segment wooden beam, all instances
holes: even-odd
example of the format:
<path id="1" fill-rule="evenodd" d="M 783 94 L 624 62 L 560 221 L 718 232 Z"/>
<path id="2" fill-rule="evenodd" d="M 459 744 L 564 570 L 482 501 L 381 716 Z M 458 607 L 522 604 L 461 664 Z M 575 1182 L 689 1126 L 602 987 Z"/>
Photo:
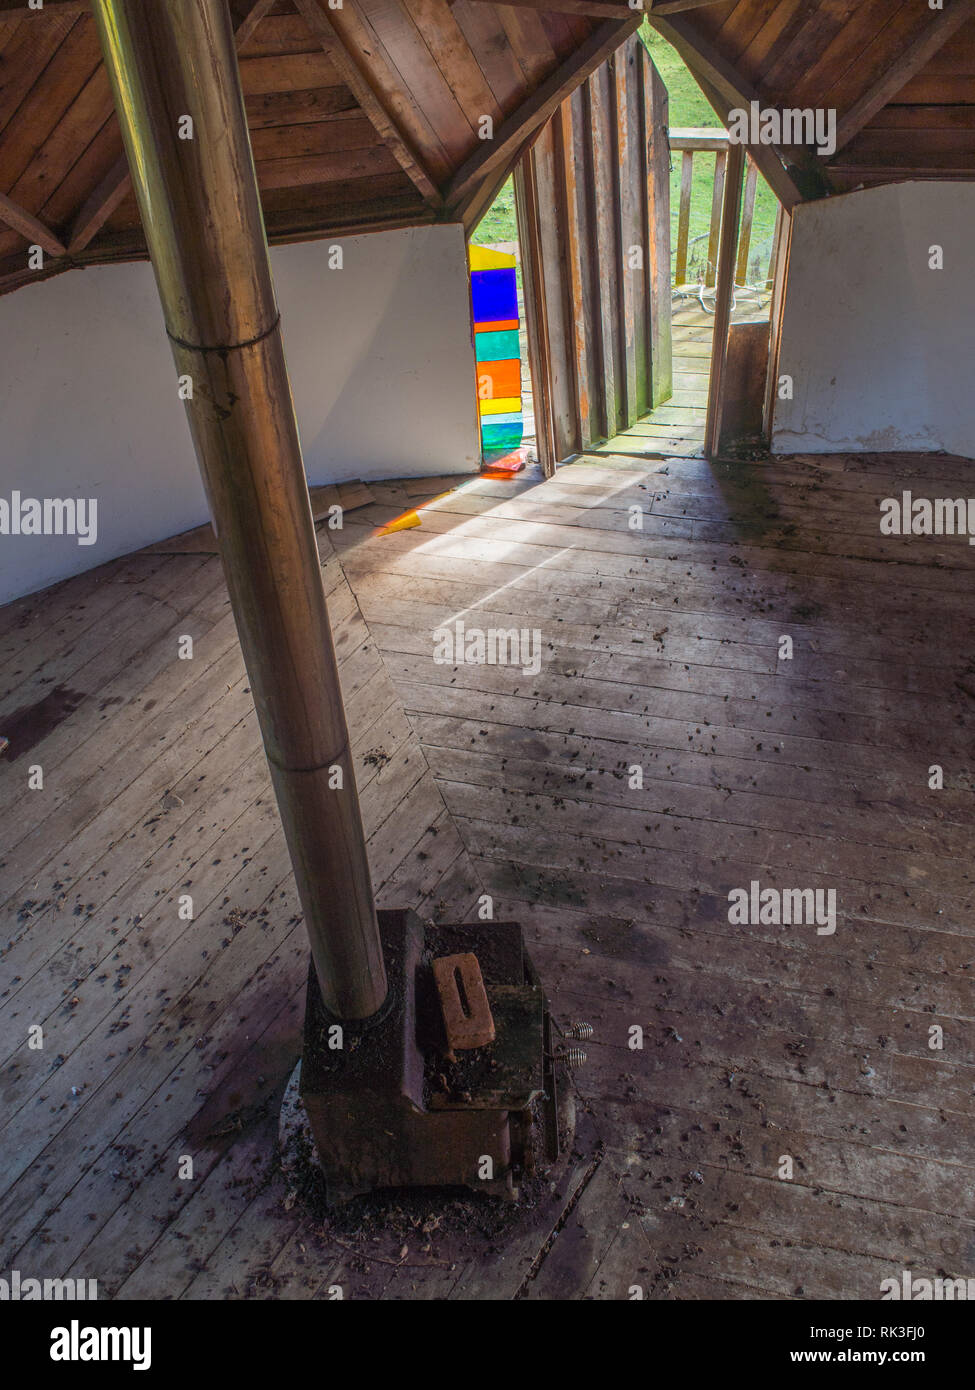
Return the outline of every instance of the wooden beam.
<path id="1" fill-rule="evenodd" d="M 52 256 L 63 256 L 67 254 L 67 249 L 54 233 L 37 218 L 5 195 L 0 194 L 0 221 L 27 238 L 30 243 L 39 245 Z"/>
<path id="2" fill-rule="evenodd" d="M 46 15 L 57 15 L 91 13 L 88 0 L 45 0 L 41 10 L 30 8 L 26 0 L 0 0 L 0 15 L 21 13 L 24 17 L 42 18 Z"/>
<path id="3" fill-rule="evenodd" d="M 712 203 L 707 254 L 704 277 L 705 287 L 712 287 L 716 284 L 724 199 L 724 189 L 728 158 L 727 151 L 720 151 L 716 154 L 712 193 Z"/>
<path id="4" fill-rule="evenodd" d="M 743 286 L 748 284 L 748 261 L 753 224 L 758 170 L 753 160 L 749 157 L 747 164 L 747 171 L 738 254 L 738 262 L 736 274 L 736 283 Z"/>
<path id="5" fill-rule="evenodd" d="M 745 146 L 780 203 L 790 210 L 803 199 L 804 195 L 794 177 L 787 169 L 777 148 L 770 145 L 750 145 Z M 727 120 L 735 105 L 729 102 L 700 74 L 692 73 L 712 106 L 723 122 Z"/>
<path id="6" fill-rule="evenodd" d="M 431 176 L 411 147 L 368 78 L 368 66 L 362 72 L 342 41 L 327 12 L 317 0 L 292 0 L 296 8 L 320 42 L 376 131 L 428 205 L 439 210 L 444 203 Z"/>
<path id="7" fill-rule="evenodd" d="M 763 104 L 760 92 L 746 81 L 712 44 L 701 36 L 690 21 L 681 17 L 663 18 L 651 11 L 649 21 L 675 48 L 688 66 L 725 126 L 732 110 L 747 109 L 753 100 Z M 813 170 L 825 168 L 812 156 L 812 166 L 806 166 L 804 180 L 784 164 L 781 152 L 771 145 L 750 144 L 746 147 L 778 199 L 789 209 L 804 198 L 824 195 L 830 191 L 825 173 L 818 172 L 818 185 Z"/>
<path id="8" fill-rule="evenodd" d="M 252 38 L 257 27 L 266 16 L 273 6 L 274 0 L 236 0 L 230 0 L 231 13 L 234 26 L 235 44 L 237 52 Z"/>
<path id="9" fill-rule="evenodd" d="M 611 19 L 621 21 L 632 17 L 634 13 L 642 12 L 642 5 L 639 10 L 628 5 L 625 0 L 565 0 L 504 0 L 515 8 L 526 8 L 553 13 L 567 13 L 604 20 Z M 481 3 L 497 4 L 499 0 L 480 0 Z"/>
<path id="10" fill-rule="evenodd" d="M 714 151 L 727 149 L 730 142 L 730 137 L 727 131 L 710 128 L 670 129 L 669 136 L 670 150 L 693 151 L 700 150 Z"/>
<path id="11" fill-rule="evenodd" d="M 655 0 L 650 9 L 649 14 L 664 16 L 726 2 L 723 0 Z"/>
<path id="12" fill-rule="evenodd" d="M 464 203 L 452 211 L 450 220 L 458 220 L 463 224 L 466 237 L 470 237 L 480 220 L 490 208 L 507 180 L 514 173 L 514 167 L 523 161 L 540 134 L 542 126 L 531 131 L 517 151 L 511 163 L 512 167 L 507 166 L 495 172 L 494 177 L 487 179 L 473 189 Z"/>
<path id="13" fill-rule="evenodd" d="M 949 9 L 932 12 L 929 22 L 921 35 L 899 55 L 893 63 L 841 118 L 837 130 L 837 150 L 842 149 L 852 141 L 859 132 L 914 76 L 918 74 L 944 45 L 975 13 L 975 0 L 951 0 Z"/>
<path id="14" fill-rule="evenodd" d="M 87 246 L 131 189 L 131 180 L 126 156 L 123 154 L 96 186 L 83 205 L 73 222 L 69 236 L 68 253 L 74 256 Z"/>
<path id="15" fill-rule="evenodd" d="M 287 209 L 264 212 L 268 244 L 277 245 L 412 228 L 433 224 L 437 218 L 433 210 L 418 205 L 406 206 L 402 198 L 393 204 L 388 197 L 350 205 L 329 203 L 325 191 L 321 207 L 295 211 Z M 148 255 L 142 229 L 130 229 L 113 233 L 84 248 L 78 255 L 47 260 L 42 270 L 28 269 L 23 253 L 18 252 L 0 259 L 0 297 L 28 283 L 32 284 L 77 267 L 116 264 L 147 260 Z"/>
<path id="16" fill-rule="evenodd" d="M 719 446 L 721 429 L 722 395 L 727 355 L 728 335 L 731 318 L 745 155 L 745 147 L 740 143 L 730 147 L 724 193 L 714 317 L 713 340 L 704 449 L 707 458 L 713 457 Z"/>
<path id="17" fill-rule="evenodd" d="M 538 456 L 546 478 L 554 475 L 557 463 L 551 386 L 552 376 L 552 360 L 542 260 L 538 189 L 533 158 L 530 152 L 519 161 L 514 173 L 515 204 L 524 292 L 524 308 Z"/>
<path id="18" fill-rule="evenodd" d="M 68 253 L 73 256 L 81 252 L 101 230 L 105 223 L 131 190 L 131 180 L 127 158 L 123 153 L 84 202 L 71 227 L 68 243 Z M 230 7 L 235 29 L 235 41 L 238 51 L 253 35 L 257 27 L 273 7 L 274 0 L 233 0 Z"/>
<path id="19" fill-rule="evenodd" d="M 665 0 L 661 3 L 652 4 L 652 0 L 642 0 L 638 3 L 631 5 L 624 0 L 504 0 L 505 3 L 515 8 L 527 8 L 554 13 L 568 13 L 600 19 L 627 19 L 637 12 L 646 15 L 666 15 L 726 2 L 726 0 Z M 498 4 L 501 0 L 481 0 L 482 3 Z"/>
<path id="20" fill-rule="evenodd" d="M 773 259 L 771 269 L 772 288 L 773 292 L 769 310 L 770 328 L 769 358 L 763 416 L 763 432 L 771 445 L 775 405 L 778 389 L 778 372 L 785 293 L 787 283 L 792 224 L 791 214 L 780 208 L 777 217 L 773 243 Z"/>
<path id="21" fill-rule="evenodd" d="M 599 26 L 570 58 L 545 80 L 500 126 L 493 141 L 482 142 L 482 146 L 463 163 L 446 188 L 444 195 L 449 215 L 464 202 L 470 191 L 499 166 L 511 163 L 526 136 L 546 122 L 565 98 L 601 64 L 642 23 L 642 14 L 633 12 L 624 22 L 610 21 Z"/>
<path id="22" fill-rule="evenodd" d="M 660 405 L 673 396 L 672 304 L 673 300 L 670 255 L 671 233 L 670 195 L 669 100 L 667 89 L 646 48 L 641 44 L 637 51 L 643 71 L 643 109 L 646 138 L 647 204 L 648 246 L 647 250 L 648 340 L 651 407 Z"/>

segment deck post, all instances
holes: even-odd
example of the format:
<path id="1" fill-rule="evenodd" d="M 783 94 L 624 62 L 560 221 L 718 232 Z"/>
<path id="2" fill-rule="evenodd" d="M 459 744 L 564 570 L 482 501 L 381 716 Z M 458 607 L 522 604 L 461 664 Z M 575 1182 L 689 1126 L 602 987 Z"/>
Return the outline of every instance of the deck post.
<path id="1" fill-rule="evenodd" d="M 227 0 L 92 0 L 188 418 L 220 545 L 230 596 L 324 1002 L 341 1019 L 367 1019 L 381 1007 L 387 994 L 387 981 L 314 527 L 285 359 Z"/>
<path id="2" fill-rule="evenodd" d="M 704 451 L 707 458 L 712 458 L 720 446 L 724 380 L 727 361 L 729 327 L 731 320 L 742 196 L 742 187 L 746 153 L 743 144 L 731 144 L 727 158 L 726 181 L 723 188 L 722 209 L 717 267 L 717 283 Z"/>

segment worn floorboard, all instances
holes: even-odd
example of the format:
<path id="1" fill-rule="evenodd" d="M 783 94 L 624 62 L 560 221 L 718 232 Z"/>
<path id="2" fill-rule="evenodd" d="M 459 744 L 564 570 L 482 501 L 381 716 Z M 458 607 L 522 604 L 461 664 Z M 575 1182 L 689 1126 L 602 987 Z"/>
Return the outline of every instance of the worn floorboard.
<path id="1" fill-rule="evenodd" d="M 102 1296 L 187 1298 L 622 1299 L 875 1298 L 891 1274 L 975 1276 L 972 1005 L 975 674 L 969 643 L 974 552 L 963 536 L 880 536 L 878 500 L 888 495 L 959 496 L 970 464 L 941 456 L 798 457 L 718 465 L 695 457 L 643 460 L 624 451 L 588 455 L 545 482 L 538 471 L 432 489 L 411 483 L 370 484 L 373 501 L 319 534 L 379 903 L 412 906 L 435 920 L 469 917 L 485 892 L 497 917 L 520 919 L 560 1020 L 592 1023 L 587 1065 L 572 1076 L 580 1116 L 575 1149 L 551 1189 L 535 1190 L 519 1220 L 487 1203 L 382 1203 L 332 1219 L 275 1159 L 277 1107 L 299 1050 L 307 947 L 217 559 L 144 552 L 0 609 L 0 733 L 13 738 L 0 768 L 0 1264 L 37 1276 L 98 1278 Z M 728 893 L 751 884 L 836 893 L 834 929 L 729 921 Z M 436 659 L 435 632 L 524 629 L 529 646 L 512 665 Z M 416 507 L 420 525 L 384 534 L 379 527 Z M 44 767 L 43 791 L 27 791 L 27 767 Z M 177 637 L 194 636 L 193 660 L 178 659 Z M 192 922 L 176 911 L 184 893 L 194 897 Z M 181 1155 L 193 1157 L 193 1179 L 177 1176 Z"/>

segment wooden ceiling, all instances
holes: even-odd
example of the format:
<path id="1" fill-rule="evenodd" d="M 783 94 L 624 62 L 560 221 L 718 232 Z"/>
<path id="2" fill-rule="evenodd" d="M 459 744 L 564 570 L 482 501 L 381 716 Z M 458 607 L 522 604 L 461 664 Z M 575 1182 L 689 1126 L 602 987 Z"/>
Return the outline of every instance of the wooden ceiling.
<path id="1" fill-rule="evenodd" d="M 562 99 L 638 26 L 643 14 L 616 0 L 356 0 L 331 8 L 328 0 L 230 0 L 253 144 L 270 240 L 277 241 L 446 220 L 474 224 L 524 149 Z M 681 51 L 719 114 L 757 99 L 763 107 L 833 107 L 838 112 L 840 147 L 829 159 L 800 148 L 757 147 L 751 152 L 784 203 L 907 178 L 971 178 L 975 173 L 975 0 L 946 0 L 939 11 L 923 0 L 654 0 L 650 21 Z M 28 9 L 28 0 L 0 0 L 0 292 L 74 266 L 144 256 L 144 242 L 88 0 L 45 0 L 41 10 Z M 44 247 L 44 267 L 28 266 L 29 246 Z M 493 121 L 493 139 L 479 138 L 485 115 Z"/>
<path id="2" fill-rule="evenodd" d="M 771 177 L 788 198 L 790 182 L 794 199 L 907 179 L 930 178 L 969 179 L 975 177 L 975 0 L 943 0 L 943 9 L 931 9 L 927 0 L 721 0 L 650 18 L 655 27 L 676 45 L 703 84 L 716 109 L 721 113 L 757 98 L 763 107 L 831 108 L 837 111 L 839 143 L 836 153 L 827 159 L 794 150 L 780 152 L 779 171 L 771 167 Z M 783 186 L 781 167 L 792 165 Z"/>
<path id="3" fill-rule="evenodd" d="M 275 241 L 448 220 L 472 223 L 489 203 L 529 139 L 556 107 L 638 24 L 640 16 L 616 3 L 587 16 L 466 0 L 348 0 L 333 10 L 326 0 L 231 0 L 243 87 L 269 239 Z M 30 10 L 26 0 L 0 0 L 0 292 L 78 265 L 144 256 L 144 241 L 92 13 L 84 0 L 46 0 L 41 11 Z M 44 247 L 43 269 L 28 266 L 30 245 Z M 485 115 L 493 121 L 493 139 L 480 138 Z"/>

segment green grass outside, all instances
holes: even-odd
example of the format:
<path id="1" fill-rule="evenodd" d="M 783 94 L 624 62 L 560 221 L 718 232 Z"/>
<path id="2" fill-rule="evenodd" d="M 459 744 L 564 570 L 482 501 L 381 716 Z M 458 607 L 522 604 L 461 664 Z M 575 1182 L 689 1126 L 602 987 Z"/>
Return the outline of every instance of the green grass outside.
<path id="1" fill-rule="evenodd" d="M 517 231 L 513 180 L 509 177 L 470 238 L 474 243 L 482 245 L 494 245 L 500 242 L 517 241 Z"/>
<path id="2" fill-rule="evenodd" d="M 720 121 L 681 58 L 665 39 L 645 24 L 640 32 L 669 92 L 669 124 L 672 129 L 699 127 L 720 128 Z M 705 152 L 695 154 L 691 204 L 688 278 L 692 283 L 701 278 L 706 258 L 714 175 L 715 157 Z M 749 283 L 764 285 L 771 256 L 777 201 L 763 178 L 759 176 L 749 260 Z M 472 235 L 472 241 L 483 246 L 517 239 L 513 183 L 509 179 Z M 676 253 L 680 190 L 681 152 L 673 152 L 671 164 L 671 251 L 673 260 Z"/>

